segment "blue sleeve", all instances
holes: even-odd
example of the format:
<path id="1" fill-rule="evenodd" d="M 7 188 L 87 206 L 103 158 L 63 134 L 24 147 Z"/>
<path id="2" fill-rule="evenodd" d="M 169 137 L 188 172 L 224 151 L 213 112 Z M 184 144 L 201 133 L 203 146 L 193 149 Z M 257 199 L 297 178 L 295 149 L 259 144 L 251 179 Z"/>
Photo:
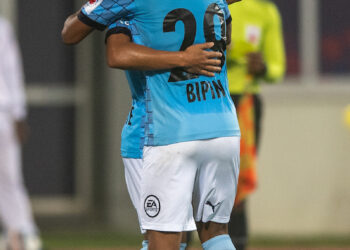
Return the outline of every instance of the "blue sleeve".
<path id="1" fill-rule="evenodd" d="M 108 30 L 105 37 L 105 41 L 107 41 L 108 37 L 114 34 L 119 34 L 121 33 L 126 35 L 130 37 L 130 40 L 132 40 L 132 24 L 128 21 L 123 20 L 119 20 L 115 22 L 108 26 Z"/>
<path id="2" fill-rule="evenodd" d="M 88 25 L 92 27 L 96 28 L 103 31 L 106 27 L 120 19 L 131 19 L 135 10 L 135 0 L 91 0 L 85 4 L 81 10 L 78 16 L 79 20 Z"/>

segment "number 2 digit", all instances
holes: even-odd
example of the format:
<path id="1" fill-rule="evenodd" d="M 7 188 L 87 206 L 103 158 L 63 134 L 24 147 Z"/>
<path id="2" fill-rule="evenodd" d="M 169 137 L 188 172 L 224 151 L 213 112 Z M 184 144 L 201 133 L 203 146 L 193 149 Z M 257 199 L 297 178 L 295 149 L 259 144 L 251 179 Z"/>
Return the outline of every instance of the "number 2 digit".
<path id="1" fill-rule="evenodd" d="M 226 28 L 224 16 L 224 13 L 216 3 L 212 3 L 207 9 L 204 16 L 204 33 L 206 42 L 215 42 L 212 50 L 216 51 L 220 51 L 223 55 L 221 59 L 221 68 L 225 62 L 224 52 L 226 49 L 226 42 L 224 38 L 226 37 Z M 180 52 L 185 50 L 194 43 L 196 34 L 196 20 L 193 14 L 188 10 L 183 8 L 179 8 L 171 11 L 167 15 L 164 20 L 163 25 L 163 32 L 174 32 L 177 21 L 181 21 L 184 23 L 184 27 L 185 33 L 183 42 L 180 48 Z M 171 72 L 168 82 L 174 82 L 187 80 L 197 78 L 198 76 L 185 72 L 180 68 L 174 68 Z M 216 37 L 214 21 L 214 17 L 217 15 L 219 17 L 221 26 L 221 36 L 219 41 Z"/>
<path id="2" fill-rule="evenodd" d="M 163 32 L 174 32 L 177 21 L 181 21 L 184 23 L 184 27 L 185 33 L 183 42 L 180 48 L 180 52 L 185 50 L 194 43 L 195 38 L 196 34 L 196 21 L 194 16 L 189 10 L 185 9 L 175 9 L 167 14 L 164 20 L 163 27 Z M 171 71 L 169 82 L 174 82 L 186 80 L 196 78 L 196 76 L 188 73 L 179 68 L 176 68 Z"/>

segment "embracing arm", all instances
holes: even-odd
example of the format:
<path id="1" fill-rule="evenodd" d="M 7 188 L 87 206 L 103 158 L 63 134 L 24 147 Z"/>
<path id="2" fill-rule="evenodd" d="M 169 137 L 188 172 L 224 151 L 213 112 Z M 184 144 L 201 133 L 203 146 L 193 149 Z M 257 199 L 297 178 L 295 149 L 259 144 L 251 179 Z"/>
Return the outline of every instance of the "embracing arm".
<path id="1" fill-rule="evenodd" d="M 128 35 L 120 33 L 121 34 L 113 34 L 107 38 L 107 62 L 110 67 L 115 68 L 137 70 L 164 70 L 179 67 L 183 67 L 187 72 L 209 76 L 214 76 L 214 72 L 218 72 L 221 70 L 220 65 L 221 61 L 217 59 L 223 55 L 219 52 L 209 51 L 205 50 L 213 47 L 214 43 L 209 43 L 193 45 L 189 47 L 184 51 L 174 52 L 157 50 L 133 43 Z"/>
<path id="2" fill-rule="evenodd" d="M 111 24 L 117 20 L 131 18 L 131 13 L 133 13 L 133 4 L 125 6 L 120 0 L 114 2 L 109 0 L 105 0 L 93 1 L 89 0 L 83 5 L 80 10 L 73 14 L 68 17 L 65 21 L 64 26 L 61 33 L 63 42 L 70 45 L 79 43 L 95 29 L 102 31 Z"/>
<path id="3" fill-rule="evenodd" d="M 65 44 L 71 45 L 79 43 L 81 41 L 92 32 L 94 28 L 86 24 L 79 20 L 78 16 L 80 12 L 81 11 L 78 11 L 67 18 L 64 24 L 64 26 L 61 33 L 62 39 Z"/>

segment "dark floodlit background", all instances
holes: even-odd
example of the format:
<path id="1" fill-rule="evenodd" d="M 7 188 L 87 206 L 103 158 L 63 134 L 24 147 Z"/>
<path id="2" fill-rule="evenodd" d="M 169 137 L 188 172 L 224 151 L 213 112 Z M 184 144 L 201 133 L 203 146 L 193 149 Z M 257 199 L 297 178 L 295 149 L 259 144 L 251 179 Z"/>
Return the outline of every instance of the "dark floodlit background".
<path id="1" fill-rule="evenodd" d="M 120 133 L 129 109 L 130 98 L 123 71 L 107 69 L 104 53 L 104 33 L 97 32 L 74 48 L 61 44 L 60 32 L 65 18 L 80 7 L 84 1 L 10 0 L 0 0 L 0 12 L 11 20 L 16 28 L 22 52 L 26 79 L 31 130 L 31 138 L 24 148 L 24 175 L 43 234 L 57 230 L 99 229 L 116 231 L 124 235 L 139 235 L 137 220 L 125 187 L 123 167 L 119 153 Z M 333 239 L 350 239 L 350 130 L 343 123 L 343 111 L 350 102 L 350 0 L 275 0 L 282 14 L 287 57 L 288 73 L 282 84 L 275 86 L 263 86 L 265 108 L 262 144 L 259 159 L 259 189 L 249 200 L 250 228 L 253 239 L 271 239 L 284 244 L 282 239 L 319 239 L 326 245 L 338 241 Z"/>

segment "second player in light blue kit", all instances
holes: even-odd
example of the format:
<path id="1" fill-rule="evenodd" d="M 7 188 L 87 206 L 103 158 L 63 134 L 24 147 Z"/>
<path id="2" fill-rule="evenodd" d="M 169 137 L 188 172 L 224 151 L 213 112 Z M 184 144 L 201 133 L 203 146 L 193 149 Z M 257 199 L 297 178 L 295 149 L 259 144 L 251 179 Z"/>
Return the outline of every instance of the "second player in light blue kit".
<path id="1" fill-rule="evenodd" d="M 154 50 L 143 46 L 137 45 L 131 41 L 136 42 L 140 37 L 134 26 L 128 21 L 121 20 L 112 24 L 109 28 L 106 39 L 108 59 L 108 64 L 112 67 L 122 66 L 124 68 L 129 68 L 142 70 L 151 69 L 169 69 L 177 67 L 185 67 L 188 72 L 192 72 L 209 76 L 213 76 L 215 72 L 220 71 L 220 53 L 216 52 L 209 52 L 205 50 L 212 47 L 213 43 L 200 44 L 191 46 L 183 52 L 171 52 Z M 145 91 L 145 79 L 144 75 L 141 71 L 133 70 L 126 72 L 132 96 L 132 108 L 126 123 L 125 123 L 122 134 L 121 152 L 125 168 L 125 175 L 130 196 L 138 214 L 140 214 L 139 205 L 143 163 L 142 162 L 142 154 L 144 133 L 145 101 L 144 95 Z M 88 19 L 83 22 L 77 18 L 77 12 L 66 19 L 62 33 L 63 41 L 67 44 L 75 44 L 81 42 L 95 27 L 100 28 L 99 24 L 95 23 Z M 186 239 L 183 237 L 180 249 L 183 250 L 186 248 Z M 193 219 L 189 225 L 188 230 L 193 230 L 195 227 Z M 142 250 L 147 250 L 147 240 L 144 240 Z M 114 53 L 119 55 L 115 61 Z M 147 239 L 146 233 L 144 238 Z M 144 229 L 141 233 L 145 233 Z"/>
<path id="2" fill-rule="evenodd" d="M 147 80 L 147 105 L 148 119 L 146 123 L 146 139 L 145 144 L 149 146 L 160 145 L 166 145 L 178 142 L 227 136 L 240 136 L 238 123 L 231 117 L 235 117 L 235 109 L 226 91 L 227 87 L 226 66 L 225 64 L 221 73 L 211 78 L 193 75 L 177 69 L 170 71 L 151 71 L 145 72 Z M 88 3 L 82 10 L 82 14 L 87 18 L 96 22 L 101 22 L 101 25 L 109 25 L 115 20 L 126 18 L 132 19 L 141 37 L 142 44 L 153 49 L 173 51 L 183 50 L 193 44 L 215 41 L 214 49 L 225 53 L 226 47 L 226 34 L 225 17 L 229 12 L 224 10 L 228 7 L 222 0 L 194 0 L 190 1 L 154 0 L 147 1 L 135 0 L 105 0 L 96 1 L 92 4 Z"/>
<path id="3" fill-rule="evenodd" d="M 187 227 L 193 215 L 197 223 L 199 235 L 205 249 L 235 249 L 227 234 L 227 225 L 233 205 L 239 169 L 239 129 L 234 106 L 228 92 L 225 61 L 223 59 L 221 72 L 212 77 L 206 77 L 189 74 L 181 69 L 166 71 L 145 71 L 146 87 L 146 106 L 144 162 L 141 187 L 141 201 L 142 213 L 140 214 L 142 227 L 148 230 L 150 239 L 149 249 L 179 249 L 179 233 Z M 109 24 L 120 18 L 128 18 L 133 21 L 139 33 L 142 44 L 155 49 L 175 51 L 185 50 L 189 45 L 206 42 L 215 42 L 214 50 L 225 53 L 226 45 L 226 28 L 225 21 L 228 16 L 225 11 L 226 5 L 220 0 L 180 0 L 176 1 L 164 0 L 119 0 L 90 1 L 82 10 L 82 17 L 104 25 Z M 191 203 L 193 199 L 193 210 Z"/>
<path id="4" fill-rule="evenodd" d="M 121 143 L 121 154 L 123 158 L 123 162 L 125 167 L 125 176 L 130 197 L 139 217 L 141 209 L 139 209 L 141 184 L 142 178 L 142 171 L 143 167 L 142 158 L 145 134 L 145 123 L 146 113 L 145 100 L 146 78 L 142 71 L 130 70 L 126 70 L 126 74 L 132 96 L 132 107 L 127 120 L 123 128 Z M 116 45 L 110 45 L 109 38 L 115 34 L 119 34 L 122 33 L 130 36 L 131 41 L 135 43 L 140 43 L 140 37 L 136 28 L 131 22 L 127 21 L 119 20 L 108 27 L 108 31 L 106 35 L 107 49 Z M 192 218 L 188 226 L 182 231 L 191 231 L 196 230 L 195 224 Z M 148 249 L 148 246 L 147 235 L 142 244 L 144 250 Z M 186 243 L 182 242 L 180 246 L 180 250 L 186 249 Z M 141 231 L 144 235 L 146 231 L 141 227 Z M 114 53 L 106 53 L 110 55 Z"/>

